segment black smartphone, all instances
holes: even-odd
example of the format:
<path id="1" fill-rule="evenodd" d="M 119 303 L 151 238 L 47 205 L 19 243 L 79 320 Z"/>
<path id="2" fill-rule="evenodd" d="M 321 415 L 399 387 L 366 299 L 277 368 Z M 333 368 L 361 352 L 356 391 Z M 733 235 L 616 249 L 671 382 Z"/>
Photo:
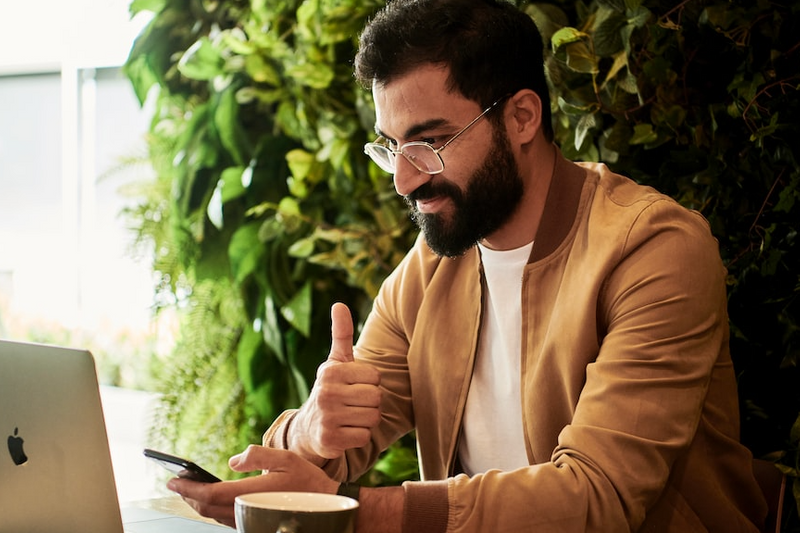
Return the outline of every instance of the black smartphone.
<path id="1" fill-rule="evenodd" d="M 160 464 L 167 469 L 180 477 L 206 483 L 211 483 L 220 482 L 221 479 L 210 473 L 193 462 L 183 458 L 150 449 L 144 449 L 144 455 Z"/>

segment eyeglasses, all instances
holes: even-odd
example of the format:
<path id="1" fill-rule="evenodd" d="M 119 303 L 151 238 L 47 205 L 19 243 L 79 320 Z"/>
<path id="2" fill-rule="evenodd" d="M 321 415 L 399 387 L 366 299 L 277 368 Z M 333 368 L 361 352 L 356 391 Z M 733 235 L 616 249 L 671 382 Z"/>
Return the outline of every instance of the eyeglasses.
<path id="1" fill-rule="evenodd" d="M 381 169 L 391 174 L 396 173 L 396 160 L 398 154 L 403 155 L 418 171 L 431 175 L 441 173 L 444 169 L 444 163 L 439 153 L 475 124 L 503 100 L 511 95 L 506 95 L 497 100 L 488 107 L 479 115 L 453 136 L 439 148 L 434 148 L 430 143 L 422 141 L 414 141 L 401 145 L 397 151 L 377 141 L 365 144 L 364 151 Z"/>

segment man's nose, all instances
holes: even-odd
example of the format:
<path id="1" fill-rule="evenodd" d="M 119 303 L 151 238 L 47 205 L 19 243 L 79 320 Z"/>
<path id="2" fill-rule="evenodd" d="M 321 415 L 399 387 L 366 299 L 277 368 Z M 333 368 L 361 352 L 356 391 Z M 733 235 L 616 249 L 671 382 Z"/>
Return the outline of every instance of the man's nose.
<path id="1" fill-rule="evenodd" d="M 398 155 L 395 162 L 396 167 L 393 179 L 396 192 L 401 196 L 406 196 L 410 194 L 422 185 L 430 181 L 431 175 L 421 172 L 402 155 Z"/>

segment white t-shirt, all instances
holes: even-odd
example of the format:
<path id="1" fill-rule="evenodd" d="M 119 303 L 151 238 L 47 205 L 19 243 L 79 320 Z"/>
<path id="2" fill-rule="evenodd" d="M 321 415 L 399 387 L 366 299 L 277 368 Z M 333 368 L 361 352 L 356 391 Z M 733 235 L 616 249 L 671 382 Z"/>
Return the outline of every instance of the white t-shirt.
<path id="1" fill-rule="evenodd" d="M 523 271 L 533 247 L 533 242 L 520 248 L 506 251 L 492 250 L 479 245 L 486 281 L 483 320 L 475 366 L 466 405 L 459 447 L 459 459 L 465 473 L 472 475 L 492 469 L 507 471 L 528 465 L 524 440 L 520 389 L 521 329 L 521 292 Z"/>

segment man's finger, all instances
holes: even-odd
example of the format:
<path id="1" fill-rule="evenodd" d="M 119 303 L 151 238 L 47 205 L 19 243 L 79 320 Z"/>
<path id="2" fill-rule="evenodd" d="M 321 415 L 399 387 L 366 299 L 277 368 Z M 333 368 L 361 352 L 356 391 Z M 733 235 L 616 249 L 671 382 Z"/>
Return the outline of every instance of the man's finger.
<path id="1" fill-rule="evenodd" d="M 235 455 L 228 460 L 229 467 L 235 471 L 242 472 L 251 472 L 259 470 L 263 471 L 270 470 L 280 470 L 286 467 L 287 463 L 293 458 L 294 454 L 286 450 L 273 449 L 257 445 L 249 445 L 242 453 Z"/>
<path id="2" fill-rule="evenodd" d="M 348 362 L 354 361 L 353 352 L 353 331 L 354 331 L 352 319 L 349 309 L 345 304 L 336 302 L 331 309 L 331 318 L 332 324 L 331 328 L 332 338 L 332 342 L 331 351 L 328 358 L 329 361 Z"/>

